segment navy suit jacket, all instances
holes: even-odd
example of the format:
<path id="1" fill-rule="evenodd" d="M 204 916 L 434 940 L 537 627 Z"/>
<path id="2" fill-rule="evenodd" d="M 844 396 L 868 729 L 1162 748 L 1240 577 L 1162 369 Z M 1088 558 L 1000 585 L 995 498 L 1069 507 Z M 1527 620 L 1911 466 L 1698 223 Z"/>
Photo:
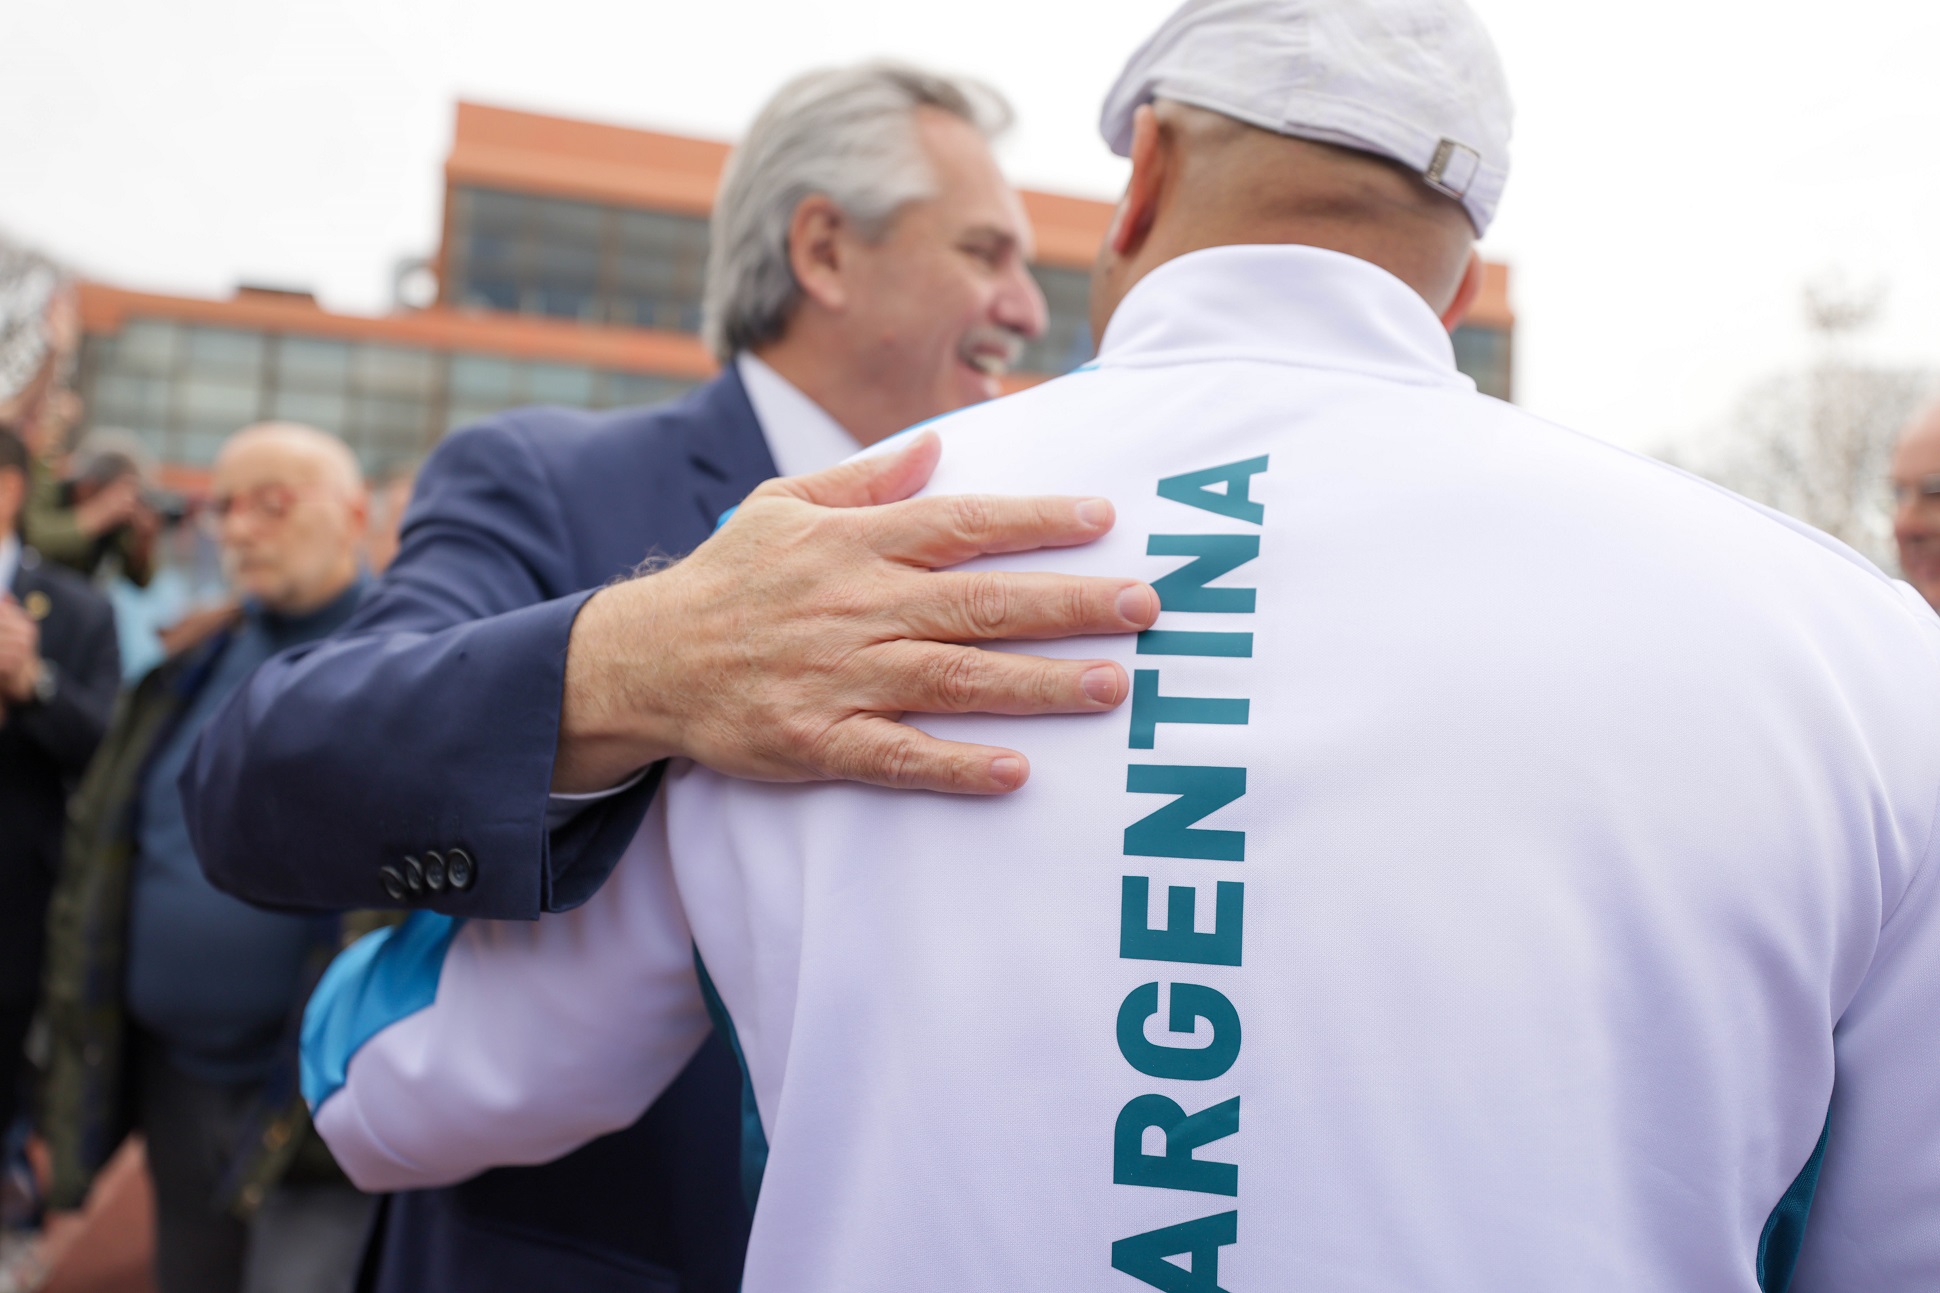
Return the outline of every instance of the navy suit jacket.
<path id="1" fill-rule="evenodd" d="M 547 816 L 570 626 L 590 593 L 654 555 L 684 555 L 775 466 L 733 367 L 674 405 L 593 413 L 548 408 L 513 411 L 446 438 L 421 472 L 396 561 L 358 614 L 334 636 L 268 661 L 205 729 L 182 782 L 198 857 L 216 885 L 260 906 L 316 910 L 409 906 L 480 918 L 525 919 L 578 905 L 598 889 L 634 834 L 654 790 L 653 780 L 593 806 L 550 835 Z M 671 1290 L 734 1293 L 749 1223 L 738 1180 L 740 1076 L 728 1048 L 713 1037 L 670 1091 L 635 1125 L 543 1167 L 497 1169 L 453 1188 L 394 1196 L 382 1219 L 366 1277 L 382 1290 Z"/>
<path id="2" fill-rule="evenodd" d="M 79 576 L 24 548 L 11 588 L 0 589 L 15 596 L 39 623 L 39 653 L 55 667 L 58 687 L 50 703 L 0 708 L 0 1012 L 13 1012 L 22 1020 L 37 1003 L 47 905 L 60 856 L 68 792 L 78 782 L 106 729 L 120 683 L 115 624 L 109 602 Z M 13 1083 L 17 1056 L 0 1048 L 0 1082 Z M 11 1090 L 0 1094 L 0 1107 L 12 1109 Z"/>

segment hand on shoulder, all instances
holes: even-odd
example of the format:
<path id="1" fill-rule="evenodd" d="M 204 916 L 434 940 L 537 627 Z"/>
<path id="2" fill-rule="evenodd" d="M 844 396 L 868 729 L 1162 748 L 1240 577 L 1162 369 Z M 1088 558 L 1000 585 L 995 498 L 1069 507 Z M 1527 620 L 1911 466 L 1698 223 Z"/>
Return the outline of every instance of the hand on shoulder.
<path id="1" fill-rule="evenodd" d="M 1110 531 L 1114 511 L 1105 499 L 975 496 L 911 498 L 937 466 L 940 442 L 925 434 L 903 449 L 760 487 L 710 541 L 670 568 L 608 588 L 589 600 L 572 629 L 554 790 L 567 793 L 605 788 L 660 757 L 685 756 L 730 775 L 781 781 L 835 779 L 964 793 L 1004 793 L 1024 784 L 1029 764 L 1018 751 L 941 741 L 899 721 L 906 712 L 1027 714 L 1100 712 L 1120 704 L 1129 690 L 1124 670 L 1108 660 L 1059 660 L 983 650 L 968 643 L 1136 632 L 1150 626 L 1160 610 L 1156 592 L 1138 580 L 1003 572 L 935 573 L 983 554 L 1083 545 Z"/>

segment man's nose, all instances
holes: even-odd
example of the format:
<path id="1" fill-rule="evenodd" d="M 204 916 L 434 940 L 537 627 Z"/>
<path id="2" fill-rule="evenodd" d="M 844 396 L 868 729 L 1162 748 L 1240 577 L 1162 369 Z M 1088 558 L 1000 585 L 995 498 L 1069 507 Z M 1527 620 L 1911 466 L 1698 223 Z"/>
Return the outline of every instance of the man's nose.
<path id="1" fill-rule="evenodd" d="M 1048 307 L 1044 296 L 1026 264 L 1019 261 L 1007 276 L 994 303 L 993 320 L 998 325 L 1034 340 L 1042 336 L 1048 324 Z"/>

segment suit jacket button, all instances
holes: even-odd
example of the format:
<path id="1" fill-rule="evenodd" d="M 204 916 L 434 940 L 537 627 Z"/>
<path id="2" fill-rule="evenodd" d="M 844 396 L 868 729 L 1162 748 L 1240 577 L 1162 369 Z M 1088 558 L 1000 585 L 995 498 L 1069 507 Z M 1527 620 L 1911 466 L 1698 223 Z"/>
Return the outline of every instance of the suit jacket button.
<path id="1" fill-rule="evenodd" d="M 436 850 L 425 853 L 423 860 L 422 869 L 425 888 L 432 894 L 442 893 L 447 886 L 447 870 L 445 857 Z"/>
<path id="2" fill-rule="evenodd" d="M 447 881 L 451 889 L 457 892 L 467 892 L 473 887 L 476 877 L 476 866 L 470 855 L 464 849 L 454 848 L 447 851 L 445 858 L 445 864 Z"/>
<path id="3" fill-rule="evenodd" d="M 422 867 L 417 857 L 407 856 L 403 859 L 403 879 L 412 897 L 422 896 L 425 890 L 425 883 Z"/>
<path id="4" fill-rule="evenodd" d="M 382 885 L 387 895 L 394 901 L 405 901 L 409 893 L 403 875 L 395 868 L 383 865 L 379 870 Z"/>

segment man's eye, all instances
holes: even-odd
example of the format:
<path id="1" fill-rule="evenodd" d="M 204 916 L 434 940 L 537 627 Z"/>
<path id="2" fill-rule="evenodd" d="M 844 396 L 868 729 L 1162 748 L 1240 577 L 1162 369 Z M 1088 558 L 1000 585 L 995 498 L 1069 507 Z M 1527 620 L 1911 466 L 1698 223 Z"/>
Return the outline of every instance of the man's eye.
<path id="1" fill-rule="evenodd" d="M 971 244 L 963 246 L 961 250 L 993 269 L 1001 268 L 1005 254 L 1003 248 L 991 245 Z"/>

